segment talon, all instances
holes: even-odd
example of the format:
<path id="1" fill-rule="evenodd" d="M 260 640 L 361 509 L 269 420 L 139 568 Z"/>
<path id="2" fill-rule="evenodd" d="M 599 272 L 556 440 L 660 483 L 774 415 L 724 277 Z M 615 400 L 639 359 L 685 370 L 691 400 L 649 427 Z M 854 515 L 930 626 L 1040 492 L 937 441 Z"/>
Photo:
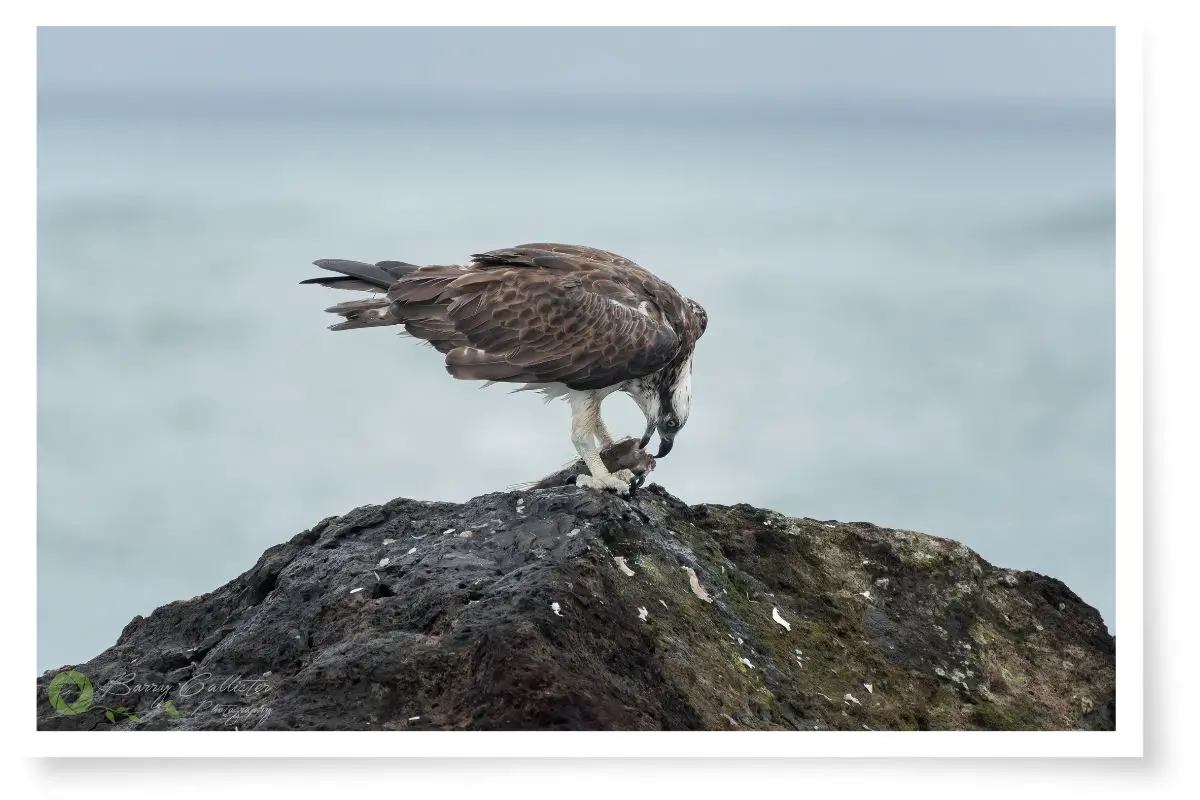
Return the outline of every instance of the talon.
<path id="1" fill-rule="evenodd" d="M 623 496 L 627 496 L 630 492 L 630 483 L 611 474 L 598 477 L 582 474 L 576 478 L 576 486 L 582 488 L 591 488 L 599 490 L 610 489 Z"/>

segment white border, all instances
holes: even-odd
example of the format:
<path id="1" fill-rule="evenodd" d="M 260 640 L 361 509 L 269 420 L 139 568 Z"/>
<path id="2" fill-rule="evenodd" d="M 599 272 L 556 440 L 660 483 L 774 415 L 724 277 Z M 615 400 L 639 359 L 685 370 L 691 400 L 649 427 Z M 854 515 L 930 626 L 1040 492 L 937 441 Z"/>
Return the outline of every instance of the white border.
<path id="1" fill-rule="evenodd" d="M 848 0 L 826 4 L 782 3 L 777 0 L 740 0 L 736 3 L 701 3 L 678 0 L 608 0 L 601 4 L 565 3 L 560 0 L 510 0 L 501 4 L 482 0 L 442 0 L 438 3 L 382 4 L 373 0 L 342 0 L 335 4 L 311 4 L 245 0 L 210 0 L 202 5 L 171 5 L 152 0 L 113 0 L 100 4 L 85 0 L 44 0 L 37 9 L 37 25 L 118 26 L 122 25 L 383 26 L 575 26 L 586 25 L 729 26 L 1111 26 L 1128 14 L 1128 3 L 1111 0 L 1010 0 L 993 8 L 957 0 L 908 0 L 902 4 L 881 0 Z"/>
<path id="2" fill-rule="evenodd" d="M 1121 732 L 882 732 L 853 731 L 627 732 L 565 732 L 353 731 L 341 732 L 213 731 L 191 732 L 151 731 L 92 735 L 86 732 L 41 732 L 36 732 L 36 755 L 78 758 L 204 756 L 251 758 L 260 756 L 331 757 L 456 758 L 466 756 L 543 759 L 588 757 L 705 759 L 739 757 L 909 757 L 938 756 L 1051 758 L 1056 757 L 1107 757 L 1141 755 L 1129 751 L 1128 736 Z"/>
<path id="3" fill-rule="evenodd" d="M 1143 402 L 1144 305 L 1143 300 L 1143 32 L 1123 26 L 1116 31 L 1116 168 L 1115 377 L 1115 518 L 1116 534 L 1115 586 L 1116 628 L 1120 634 L 1116 651 L 1117 697 L 1117 732 L 1129 741 L 1132 755 L 1142 755 L 1143 729 L 1144 607 Z"/>
<path id="4" fill-rule="evenodd" d="M 1142 292 L 1141 159 L 1142 51 L 1140 31 L 1123 25 L 1118 29 L 1117 258 L 1117 500 L 1117 618 L 1122 637 L 1118 651 L 1118 731 L 1109 733 L 870 732 L 606 733 L 426 733 L 138 732 L 132 740 L 119 735 L 87 737 L 72 733 L 37 732 L 20 740 L 27 753 L 36 755 L 109 756 L 428 756 L 577 757 L 581 755 L 641 757 L 816 756 L 1140 756 L 1142 752 L 1142 533 L 1141 450 Z M 807 8 L 780 15 L 772 4 L 738 3 L 737 10 L 691 9 L 686 23 L 844 24 L 863 18 L 861 9 L 841 8 L 827 12 Z M 77 4 L 65 14 L 60 7 L 42 12 L 41 24 L 180 23 L 182 17 L 196 17 L 159 3 Z M 1005 14 L 966 13 L 958 3 L 925 3 L 923 10 L 907 2 L 902 9 L 880 4 L 869 13 L 874 24 L 1011 22 L 1012 3 Z M 414 12 L 364 13 L 353 3 L 339 3 L 336 10 L 289 9 L 289 23 L 413 23 Z M 544 4 L 532 14 L 519 12 L 510 3 L 484 7 L 470 18 L 472 24 L 496 22 L 578 23 L 580 15 L 564 9 L 565 4 Z M 1026 3 L 1037 10 L 1038 23 L 1103 24 L 1114 19 L 1109 4 L 1088 4 L 1083 14 L 1046 8 L 1046 3 Z M 657 10 L 639 2 L 637 16 L 624 15 L 623 22 L 643 24 L 679 24 L 676 10 Z M 443 6 L 422 16 L 420 24 L 462 23 L 460 8 Z M 235 13 L 220 14 L 223 23 L 247 24 L 267 16 L 240 3 Z M 26 643 L 35 640 L 31 617 L 20 622 Z M 9 174 L 9 180 L 28 186 L 27 170 Z M 36 428 L 24 427 L 18 440 L 28 444 Z M 36 673 L 14 676 L 18 687 Z M 32 542 L 24 540 L 25 556 L 33 556 Z M 17 99 L 32 106 L 27 92 Z M 30 479 L 26 498 L 34 497 Z"/>

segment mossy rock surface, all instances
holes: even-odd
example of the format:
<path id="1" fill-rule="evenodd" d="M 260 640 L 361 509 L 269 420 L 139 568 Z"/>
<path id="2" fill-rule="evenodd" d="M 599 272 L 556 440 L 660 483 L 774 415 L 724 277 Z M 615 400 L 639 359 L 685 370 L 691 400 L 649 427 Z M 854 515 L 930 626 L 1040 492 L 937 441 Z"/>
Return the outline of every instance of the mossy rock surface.
<path id="1" fill-rule="evenodd" d="M 568 486 L 487 495 L 459 505 L 401 499 L 331 518 L 267 551 L 251 570 L 209 594 L 165 606 L 130 623 L 114 646 L 85 664 L 72 666 L 96 687 L 95 709 L 64 715 L 47 700 L 54 669 L 38 679 L 38 726 L 43 729 L 246 729 L 999 730 L 1112 729 L 1115 723 L 1115 646 L 1098 613 L 1053 578 L 996 568 L 956 541 L 868 524 L 792 518 L 752 506 L 688 505 L 653 484 L 630 499 Z M 108 721 L 104 707 L 128 708 L 134 717 Z"/>

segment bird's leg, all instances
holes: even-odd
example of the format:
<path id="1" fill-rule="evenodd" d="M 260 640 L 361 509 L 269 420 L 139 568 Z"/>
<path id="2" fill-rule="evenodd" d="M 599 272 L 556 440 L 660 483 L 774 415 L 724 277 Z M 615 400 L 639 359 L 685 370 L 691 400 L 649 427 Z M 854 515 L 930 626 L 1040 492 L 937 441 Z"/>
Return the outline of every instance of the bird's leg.
<path id="1" fill-rule="evenodd" d="M 600 451 L 610 447 L 614 444 L 614 440 L 607 428 L 599 412 L 599 408 L 597 408 L 596 421 L 594 432 L 600 446 Z"/>
<path id="2" fill-rule="evenodd" d="M 599 454 L 594 437 L 598 432 L 598 425 L 602 426 L 599 415 L 599 402 L 592 393 L 580 393 L 571 395 L 570 400 L 572 419 L 572 442 L 591 474 L 578 476 L 576 486 L 600 489 L 611 489 L 622 495 L 627 495 L 630 490 L 630 481 L 633 476 L 631 470 L 622 470 L 615 474 L 609 472 Z"/>

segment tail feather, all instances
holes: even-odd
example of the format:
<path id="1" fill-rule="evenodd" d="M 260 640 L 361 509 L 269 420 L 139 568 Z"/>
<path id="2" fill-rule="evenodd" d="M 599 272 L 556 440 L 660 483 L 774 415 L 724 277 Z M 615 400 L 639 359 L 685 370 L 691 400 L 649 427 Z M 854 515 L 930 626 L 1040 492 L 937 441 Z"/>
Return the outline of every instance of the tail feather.
<path id="1" fill-rule="evenodd" d="M 309 284 L 325 286 L 325 287 L 357 291 L 377 292 L 384 291 L 374 283 L 369 283 L 359 278 L 348 276 L 322 277 L 307 279 L 299 282 L 303 285 Z"/>
<path id="2" fill-rule="evenodd" d="M 334 278 L 313 278 L 300 282 L 304 284 L 316 284 L 330 287 L 372 291 L 385 291 L 401 278 L 419 268 L 415 265 L 397 261 L 384 261 L 374 264 L 342 259 L 320 259 L 313 262 L 315 266 L 341 274 Z"/>
<path id="3" fill-rule="evenodd" d="M 339 303 L 324 310 L 328 313 L 333 313 L 345 316 L 348 314 L 368 310 L 376 310 L 389 307 L 390 301 L 379 299 L 365 299 L 363 300 L 350 301 Z"/>
<path id="4" fill-rule="evenodd" d="M 393 300 L 412 303 L 440 302 L 446 299 L 444 294 L 451 284 L 464 274 L 464 268 L 459 266 L 433 266 L 424 268 L 417 274 L 412 274 L 400 284 L 393 286 L 388 295 Z"/>
<path id="5" fill-rule="evenodd" d="M 360 300 L 341 303 L 326 309 L 327 312 L 336 314 L 343 317 L 343 321 L 331 326 L 329 330 L 344 330 L 368 327 L 395 325 L 400 321 L 390 314 L 390 302 L 386 300 Z"/>
<path id="6" fill-rule="evenodd" d="M 367 314 L 358 315 L 352 318 L 349 317 L 343 322 L 328 326 L 328 330 L 335 331 L 348 330 L 371 327 L 396 325 L 397 321 L 393 318 L 386 317 L 386 311 L 375 315 Z"/>
<path id="7" fill-rule="evenodd" d="M 458 266 L 435 266 L 422 268 L 401 261 L 382 261 L 375 264 L 337 259 L 324 259 L 313 262 L 317 266 L 340 274 L 335 276 L 308 279 L 301 283 L 376 293 L 369 299 L 356 300 L 336 304 L 325 310 L 343 319 L 329 328 L 336 331 L 380 326 L 403 325 L 408 334 L 427 342 L 443 354 L 465 349 L 468 341 L 449 318 L 447 308 L 449 300 L 442 295 L 454 281 L 462 276 L 465 268 Z M 464 371 L 502 372 L 513 367 L 500 365 L 486 366 L 463 364 Z M 386 291 L 385 297 L 377 294 Z"/>

